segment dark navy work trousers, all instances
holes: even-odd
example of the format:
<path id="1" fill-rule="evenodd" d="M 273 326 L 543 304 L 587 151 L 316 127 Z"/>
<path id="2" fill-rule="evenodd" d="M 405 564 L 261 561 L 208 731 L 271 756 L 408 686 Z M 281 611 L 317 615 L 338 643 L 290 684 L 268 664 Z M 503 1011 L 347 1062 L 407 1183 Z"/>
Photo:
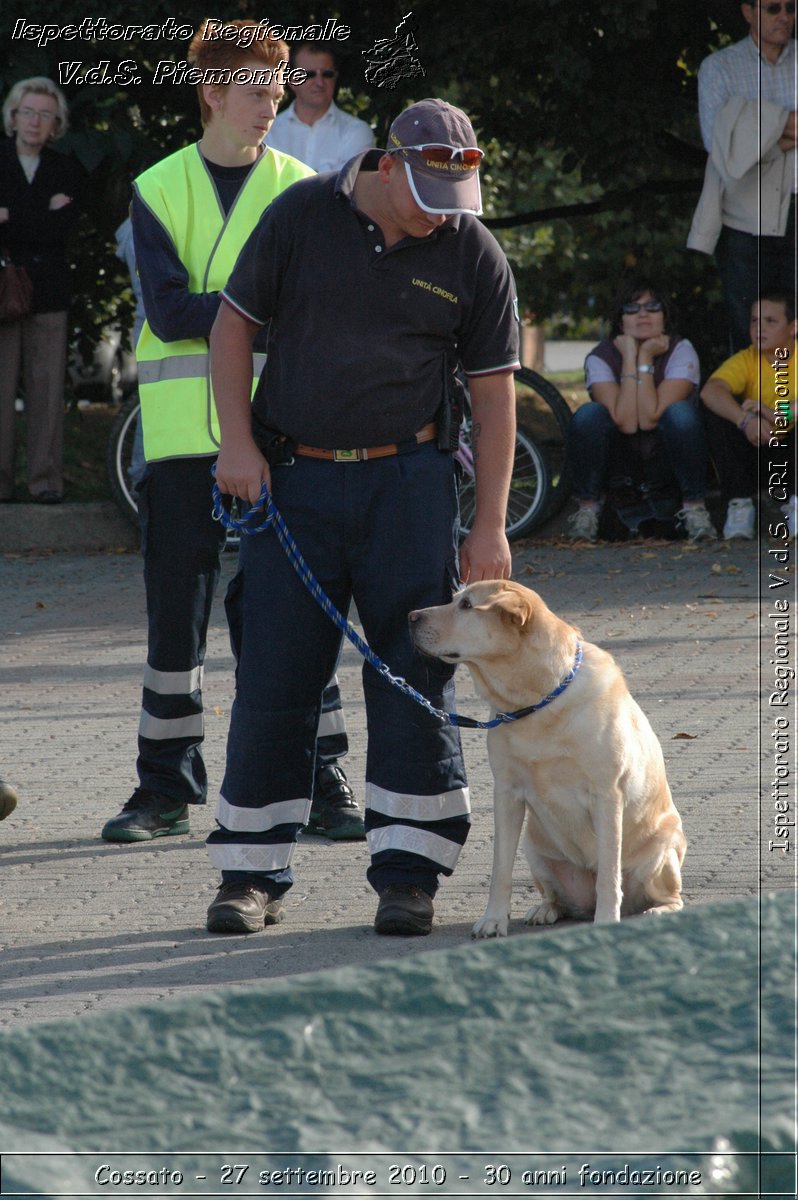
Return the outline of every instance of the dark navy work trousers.
<path id="1" fill-rule="evenodd" d="M 140 786 L 180 803 L 205 804 L 207 797 L 207 775 L 202 753 L 204 733 L 202 678 L 209 620 L 220 573 L 220 558 L 224 542 L 224 528 L 212 518 L 211 468 L 213 457 L 159 461 L 148 466 L 138 492 L 147 605 L 148 643 L 139 733 L 137 768 Z M 324 694 L 325 721 L 320 730 L 320 757 L 333 761 L 348 750 L 337 684 L 332 684 Z"/>
<path id="2" fill-rule="evenodd" d="M 219 827 L 208 839 L 210 859 L 226 879 L 242 875 L 256 876 L 276 896 L 292 884 L 291 859 L 297 831 L 307 818 L 313 773 L 314 740 L 321 690 L 336 662 L 342 635 L 293 569 L 273 530 L 243 540 L 239 573 L 228 591 L 228 614 L 238 662 L 225 774 L 216 813 Z M 272 471 L 273 498 L 312 573 L 338 610 L 345 615 L 353 598 L 369 645 L 395 675 L 403 676 L 439 708 L 450 709 L 454 702 L 453 668 L 415 652 L 409 636 L 408 613 L 415 608 L 448 603 L 457 584 L 457 491 L 452 456 L 429 443 L 381 460 L 342 463 L 301 457 Z M 469 799 L 458 731 L 391 686 L 368 662 L 362 666 L 368 726 L 365 821 L 371 860 L 368 878 L 378 892 L 391 882 L 411 881 L 434 895 L 440 875 L 451 874 L 469 829 Z"/>

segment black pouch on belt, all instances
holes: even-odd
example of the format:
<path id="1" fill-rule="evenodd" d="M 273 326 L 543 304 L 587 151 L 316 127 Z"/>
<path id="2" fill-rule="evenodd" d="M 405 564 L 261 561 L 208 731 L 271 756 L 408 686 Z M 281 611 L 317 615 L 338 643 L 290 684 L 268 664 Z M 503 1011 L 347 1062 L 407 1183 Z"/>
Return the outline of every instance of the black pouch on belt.
<path id="1" fill-rule="evenodd" d="M 459 434 L 464 414 L 465 400 L 465 386 L 457 371 L 450 368 L 446 356 L 443 358 L 443 399 L 434 418 L 438 427 L 437 445 L 440 450 L 452 452 L 457 450 L 459 443 Z"/>
<path id="2" fill-rule="evenodd" d="M 293 462 L 293 444 L 287 436 L 274 429 L 267 426 L 252 412 L 252 431 L 254 440 L 270 467 L 289 465 Z"/>

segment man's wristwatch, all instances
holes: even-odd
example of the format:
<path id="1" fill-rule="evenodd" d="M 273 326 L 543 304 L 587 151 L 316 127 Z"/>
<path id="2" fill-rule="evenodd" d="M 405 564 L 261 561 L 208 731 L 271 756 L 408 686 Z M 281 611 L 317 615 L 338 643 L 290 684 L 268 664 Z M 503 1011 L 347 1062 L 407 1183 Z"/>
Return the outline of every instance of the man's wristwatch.
<path id="1" fill-rule="evenodd" d="M 637 369 L 640 374 L 654 374 L 655 369 L 653 365 L 649 364 L 645 364 L 643 365 L 639 365 Z"/>

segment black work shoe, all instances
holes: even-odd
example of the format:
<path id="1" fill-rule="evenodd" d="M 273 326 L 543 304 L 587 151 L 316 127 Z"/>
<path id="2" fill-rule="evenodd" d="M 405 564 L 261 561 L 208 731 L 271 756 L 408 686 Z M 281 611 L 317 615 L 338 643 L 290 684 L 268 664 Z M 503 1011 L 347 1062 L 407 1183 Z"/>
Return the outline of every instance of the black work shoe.
<path id="1" fill-rule="evenodd" d="M 366 837 L 363 819 L 343 770 L 336 763 L 322 765 L 316 772 L 311 809 L 306 831 L 335 840 L 362 840 Z"/>
<path id="2" fill-rule="evenodd" d="M 14 810 L 17 804 L 17 796 L 11 785 L 0 779 L 0 821 L 9 816 Z"/>
<path id="3" fill-rule="evenodd" d="M 209 932 L 249 933 L 257 932 L 268 926 L 279 923 L 283 920 L 284 908 L 280 900 L 273 898 L 269 892 L 245 881 L 222 882 L 215 899 L 208 908 L 206 925 Z"/>
<path id="4" fill-rule="evenodd" d="M 388 886 L 381 894 L 374 924 L 375 931 L 380 934 L 397 935 L 425 935 L 431 932 L 434 911 L 432 898 L 424 891 L 412 884 L 396 883 Z"/>
<path id="5" fill-rule="evenodd" d="M 188 805 L 175 806 L 174 800 L 138 788 L 124 806 L 120 814 L 108 820 L 101 831 L 102 840 L 121 842 L 130 842 L 189 832 Z"/>

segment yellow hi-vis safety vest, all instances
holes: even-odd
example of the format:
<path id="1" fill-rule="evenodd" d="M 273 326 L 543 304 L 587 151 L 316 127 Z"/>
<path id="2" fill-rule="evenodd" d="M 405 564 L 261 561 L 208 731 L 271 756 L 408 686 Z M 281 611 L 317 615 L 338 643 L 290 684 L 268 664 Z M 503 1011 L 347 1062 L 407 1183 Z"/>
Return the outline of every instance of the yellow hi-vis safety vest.
<path id="1" fill-rule="evenodd" d="M 218 292 L 225 286 L 243 246 L 270 201 L 293 183 L 315 173 L 297 160 L 267 148 L 247 176 L 230 211 L 225 218 L 208 168 L 196 143 L 164 159 L 138 177 L 133 184 L 139 196 L 167 232 L 189 276 L 188 291 L 195 293 Z M 208 339 L 202 338 L 161 342 L 145 320 L 136 349 L 145 456 L 147 461 L 218 454 L 220 439 L 219 424 L 211 388 Z M 265 360 L 265 355 L 253 355 L 253 392 Z"/>

